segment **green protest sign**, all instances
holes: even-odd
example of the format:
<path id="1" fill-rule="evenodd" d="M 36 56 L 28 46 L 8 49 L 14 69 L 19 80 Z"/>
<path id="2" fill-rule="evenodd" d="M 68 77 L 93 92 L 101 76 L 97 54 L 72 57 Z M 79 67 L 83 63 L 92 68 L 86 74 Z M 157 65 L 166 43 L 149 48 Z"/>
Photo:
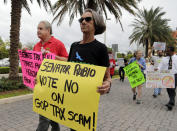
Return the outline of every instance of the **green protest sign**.
<path id="1" fill-rule="evenodd" d="M 134 62 L 133 62 L 125 67 L 124 68 L 125 73 L 127 76 L 129 81 L 132 88 L 137 87 L 139 85 L 143 84 L 145 81 L 144 74 L 142 73 L 140 68 L 138 64 L 137 65 L 135 60 Z"/>

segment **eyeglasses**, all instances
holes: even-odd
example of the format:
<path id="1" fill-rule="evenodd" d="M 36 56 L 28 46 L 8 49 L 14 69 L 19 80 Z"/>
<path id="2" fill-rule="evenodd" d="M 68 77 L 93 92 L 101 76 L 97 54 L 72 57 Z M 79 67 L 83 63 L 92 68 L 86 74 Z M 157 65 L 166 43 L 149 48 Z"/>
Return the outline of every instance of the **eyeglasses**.
<path id="1" fill-rule="evenodd" d="M 85 20 L 87 22 L 91 21 L 92 19 L 92 17 L 84 17 L 86 18 L 81 17 L 78 21 L 81 23 Z"/>

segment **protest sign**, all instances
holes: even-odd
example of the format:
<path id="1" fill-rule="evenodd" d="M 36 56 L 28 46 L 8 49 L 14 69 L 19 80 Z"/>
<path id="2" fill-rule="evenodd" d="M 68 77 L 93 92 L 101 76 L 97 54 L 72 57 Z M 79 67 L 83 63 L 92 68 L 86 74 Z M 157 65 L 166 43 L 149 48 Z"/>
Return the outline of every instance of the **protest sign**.
<path id="1" fill-rule="evenodd" d="M 153 46 L 155 50 L 165 50 L 166 44 L 165 42 L 154 42 Z"/>
<path id="2" fill-rule="evenodd" d="M 26 85 L 28 87 L 33 89 L 35 84 L 35 81 L 34 80 L 37 74 L 38 70 L 39 69 L 43 59 L 45 58 L 50 59 L 55 59 L 55 55 L 51 53 L 43 54 L 41 52 L 31 51 L 27 50 L 29 51 L 18 50 L 20 60 L 22 69 L 23 81 L 24 85 Z"/>
<path id="3" fill-rule="evenodd" d="M 125 67 L 124 66 L 124 70 L 127 76 L 129 81 L 132 88 L 137 87 L 139 85 L 143 84 L 145 82 L 144 75 L 141 71 L 141 70 L 138 64 L 137 65 L 135 60 L 134 62 L 133 62 Z"/>
<path id="4" fill-rule="evenodd" d="M 123 66 L 121 67 L 125 66 L 124 62 L 124 58 L 117 58 L 117 62 L 119 67 L 120 67 Z"/>
<path id="5" fill-rule="evenodd" d="M 98 107 L 100 95 L 97 91 L 97 87 L 102 85 L 103 78 L 105 73 L 106 67 L 103 67 L 85 64 L 76 63 L 60 61 L 45 59 L 42 64 L 38 72 L 37 77 L 37 83 L 34 90 L 33 99 L 33 111 L 61 124 L 69 127 L 78 131 L 96 131 L 97 123 L 97 119 Z"/>
<path id="6" fill-rule="evenodd" d="M 146 76 L 146 88 L 175 88 L 175 85 L 174 74 L 170 73 L 172 72 L 166 71 L 160 71 L 162 72 L 156 71 L 147 71 Z"/>

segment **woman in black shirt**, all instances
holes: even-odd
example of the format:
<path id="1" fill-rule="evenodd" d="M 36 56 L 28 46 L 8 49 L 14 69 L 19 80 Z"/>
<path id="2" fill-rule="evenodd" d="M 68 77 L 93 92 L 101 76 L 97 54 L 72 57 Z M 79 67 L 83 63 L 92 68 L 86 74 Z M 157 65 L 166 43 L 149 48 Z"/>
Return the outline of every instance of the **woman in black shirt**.
<path id="1" fill-rule="evenodd" d="M 104 77 L 103 84 L 97 88 L 97 92 L 101 94 L 105 94 L 108 92 L 111 85 L 111 81 L 109 67 L 109 59 L 108 55 L 107 48 L 104 44 L 96 40 L 94 36 L 98 34 L 102 34 L 105 31 L 106 27 L 104 23 L 103 17 L 91 9 L 86 9 L 85 11 L 79 20 L 82 33 L 83 33 L 83 38 L 81 41 L 73 43 L 71 46 L 70 52 L 69 54 L 68 61 L 78 62 L 91 64 L 100 66 L 104 66 L 107 67 Z M 71 131 L 74 131 L 72 128 Z"/>

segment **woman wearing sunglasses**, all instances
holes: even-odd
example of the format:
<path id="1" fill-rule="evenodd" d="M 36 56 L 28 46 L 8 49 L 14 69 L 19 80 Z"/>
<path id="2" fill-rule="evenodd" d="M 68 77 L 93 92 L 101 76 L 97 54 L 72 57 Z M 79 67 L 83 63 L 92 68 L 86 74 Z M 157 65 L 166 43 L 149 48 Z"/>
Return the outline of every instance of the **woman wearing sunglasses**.
<path id="1" fill-rule="evenodd" d="M 105 94 L 108 92 L 111 85 L 111 81 L 109 67 L 109 58 L 107 50 L 107 48 L 104 44 L 100 42 L 95 39 L 95 35 L 101 34 L 105 31 L 106 27 L 102 16 L 101 16 L 96 12 L 91 9 L 86 9 L 79 20 L 81 30 L 83 34 L 83 38 L 81 41 L 75 42 L 71 45 L 70 53 L 69 54 L 68 61 L 79 62 L 90 64 L 107 67 L 104 77 L 103 84 L 101 85 L 97 88 L 97 92 L 101 94 Z M 72 128 L 71 131 L 74 131 Z"/>

